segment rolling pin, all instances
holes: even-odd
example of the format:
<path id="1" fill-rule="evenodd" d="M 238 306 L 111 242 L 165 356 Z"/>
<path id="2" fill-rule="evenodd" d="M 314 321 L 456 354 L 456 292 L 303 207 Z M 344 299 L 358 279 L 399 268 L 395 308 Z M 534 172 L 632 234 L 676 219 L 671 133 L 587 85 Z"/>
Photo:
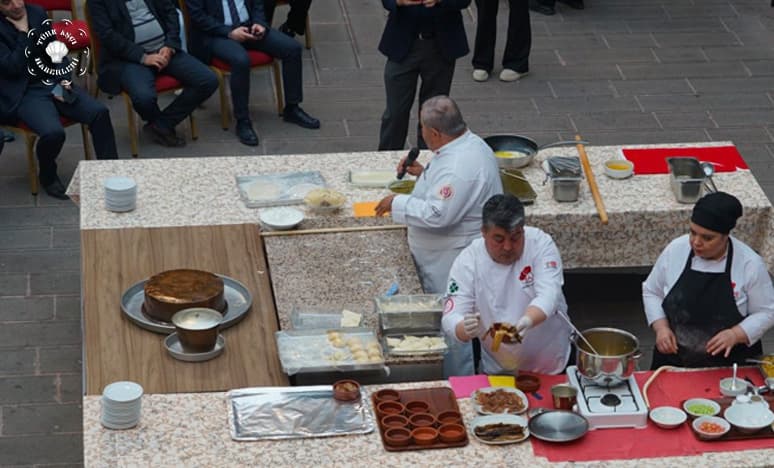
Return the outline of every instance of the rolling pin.
<path id="1" fill-rule="evenodd" d="M 585 173 L 601 222 L 604 225 L 608 224 L 608 218 L 604 204 L 587 156 L 585 149 L 582 143 L 578 143 L 576 146 L 580 156 L 581 163 Z M 582 141 L 580 134 L 575 136 L 576 141 Z"/>

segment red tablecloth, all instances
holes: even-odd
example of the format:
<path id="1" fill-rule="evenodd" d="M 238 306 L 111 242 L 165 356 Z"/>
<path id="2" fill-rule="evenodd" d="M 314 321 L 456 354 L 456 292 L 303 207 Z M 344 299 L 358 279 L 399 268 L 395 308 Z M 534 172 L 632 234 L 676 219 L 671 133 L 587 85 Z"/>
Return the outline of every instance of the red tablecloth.
<path id="1" fill-rule="evenodd" d="M 694 157 L 700 161 L 713 163 L 716 172 L 732 172 L 738 169 L 748 169 L 747 165 L 735 146 L 722 146 L 718 147 L 661 148 L 647 149 L 622 149 L 623 156 L 634 164 L 634 173 L 638 175 L 657 174 L 668 174 L 669 170 L 666 161 L 667 157 Z"/>
<path id="2" fill-rule="evenodd" d="M 739 441 L 700 441 L 694 436 L 688 423 L 674 430 L 660 429 L 649 421 L 648 427 L 641 429 L 599 429 L 590 431 L 581 439 L 565 444 L 549 443 L 530 437 L 535 455 L 546 457 L 550 461 L 578 461 L 647 458 L 696 455 L 706 452 L 732 451 L 774 448 L 774 438 Z M 718 383 L 721 378 L 730 376 L 730 371 L 725 369 L 683 372 L 663 371 L 651 385 L 648 391 L 651 407 L 664 406 L 681 406 L 682 401 L 694 397 L 718 398 L 722 396 L 718 389 Z M 539 401 L 529 394 L 530 407 L 551 407 L 550 390 L 551 385 L 566 381 L 566 375 L 541 376 L 541 394 L 550 396 Z M 761 375 L 756 368 L 742 368 L 739 373 L 740 377 L 749 376 L 757 385 L 762 385 Z M 652 372 L 638 372 L 634 375 L 641 389 Z"/>

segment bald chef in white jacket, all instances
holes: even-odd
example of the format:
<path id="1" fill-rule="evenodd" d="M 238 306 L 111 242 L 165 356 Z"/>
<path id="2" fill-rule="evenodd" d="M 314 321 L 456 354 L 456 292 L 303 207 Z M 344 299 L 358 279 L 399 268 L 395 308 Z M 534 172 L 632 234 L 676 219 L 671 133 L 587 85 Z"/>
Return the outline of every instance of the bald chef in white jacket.
<path id="1" fill-rule="evenodd" d="M 424 293 L 440 294 L 444 292 L 450 268 L 456 256 L 480 234 L 481 208 L 492 195 L 502 193 L 502 185 L 496 160 L 492 150 L 482 139 L 468 130 L 457 105 L 450 97 L 441 95 L 426 100 L 422 105 L 420 116 L 423 139 L 435 154 L 425 168 L 416 161 L 407 168 L 408 173 L 418 177 L 412 195 L 389 195 L 380 201 L 375 211 L 379 217 L 391 211 L 394 222 L 408 225 L 408 244 L 416 265 Z M 460 375 L 473 374 L 472 348 L 468 345 L 463 349 L 458 346 L 446 355 L 444 366 L 446 375 L 449 368 L 457 369 Z M 399 163 L 400 168 L 406 158 Z"/>
<path id="2" fill-rule="evenodd" d="M 571 350 L 569 324 L 557 314 L 567 314 L 567 305 L 562 291 L 563 271 L 559 252 L 550 235 L 536 228 L 524 226 L 524 206 L 515 196 L 507 194 L 494 196 L 484 205 L 481 232 L 483 237 L 476 240 L 460 254 L 453 264 L 448 281 L 448 296 L 442 322 L 445 333 L 454 341 L 466 342 L 478 336 L 482 341 L 481 370 L 487 374 L 514 373 L 519 370 L 556 375 L 563 371 L 567 365 Z M 523 340 L 522 344 L 502 342 L 497 351 L 492 350 L 493 337 L 489 330 L 493 324 L 499 322 L 515 326 Z"/>

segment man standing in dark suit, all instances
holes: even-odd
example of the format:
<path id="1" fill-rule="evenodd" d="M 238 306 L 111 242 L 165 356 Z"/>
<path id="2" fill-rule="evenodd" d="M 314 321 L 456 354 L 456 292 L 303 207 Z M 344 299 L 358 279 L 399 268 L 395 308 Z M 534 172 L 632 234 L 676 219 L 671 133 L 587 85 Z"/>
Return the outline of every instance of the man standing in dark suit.
<path id="1" fill-rule="evenodd" d="M 43 188 L 50 196 L 61 199 L 67 199 L 64 186 L 58 177 L 56 159 L 65 141 L 65 133 L 60 120 L 60 116 L 88 125 L 92 136 L 94 148 L 98 159 L 117 159 L 117 151 L 113 129 L 108 109 L 85 92 L 61 77 L 55 79 L 44 73 L 32 75 L 30 71 L 38 59 L 42 63 L 48 63 L 51 48 L 64 47 L 61 52 L 66 52 L 66 46 L 51 34 L 50 26 L 43 22 L 49 18 L 43 9 L 34 5 L 25 5 L 24 0 L 0 0 L 0 76 L 0 122 L 12 125 L 23 123 L 39 136 L 35 151 L 39 162 L 39 179 Z M 58 56 L 61 65 L 67 65 L 68 61 Z M 55 72 L 53 61 L 48 73 Z M 35 35 L 28 34 L 32 30 L 36 31 Z"/>
<path id="2" fill-rule="evenodd" d="M 302 100 L 302 48 L 296 41 L 276 30 L 271 29 L 264 16 L 262 0 L 186 0 L 191 26 L 189 50 L 207 64 L 213 55 L 231 65 L 230 82 L 237 137 L 244 145 L 254 146 L 258 144 L 258 138 L 253 128 L 249 115 L 250 66 L 247 50 L 261 51 L 282 60 L 282 72 L 285 97 L 284 120 L 312 130 L 320 127 L 320 122 L 306 113 L 299 105 Z"/>
<path id="3" fill-rule="evenodd" d="M 289 8 L 286 21 L 280 25 L 279 30 L 290 37 L 294 37 L 297 35 L 305 35 L 308 14 L 311 4 L 311 0 L 288 0 Z M 272 22 L 277 0 L 264 0 L 265 13 L 268 24 L 272 24 Z"/>
<path id="4" fill-rule="evenodd" d="M 164 146 L 176 147 L 185 145 L 185 140 L 175 132 L 175 127 L 218 88 L 217 79 L 212 71 L 198 60 L 181 50 L 180 27 L 174 0 L 88 0 L 87 7 L 92 19 L 92 33 L 99 39 L 99 87 L 108 94 L 118 94 L 124 90 L 131 98 L 135 109 L 146 124 L 143 129 L 156 142 Z M 183 84 L 183 92 L 168 106 L 163 111 L 158 107 L 155 80 L 160 73 L 174 77 Z"/>
<path id="5" fill-rule="evenodd" d="M 406 140 L 411 109 L 416 92 L 417 80 L 421 78 L 418 109 L 424 101 L 436 95 L 449 95 L 456 59 L 467 54 L 469 49 L 460 11 L 470 5 L 470 0 L 382 0 L 383 6 L 390 12 L 378 49 L 388 58 L 384 72 L 386 95 L 386 109 L 383 115 L 380 133 L 379 150 L 395 150 L 404 148 Z M 418 145 L 422 148 L 426 147 L 418 130 Z"/>

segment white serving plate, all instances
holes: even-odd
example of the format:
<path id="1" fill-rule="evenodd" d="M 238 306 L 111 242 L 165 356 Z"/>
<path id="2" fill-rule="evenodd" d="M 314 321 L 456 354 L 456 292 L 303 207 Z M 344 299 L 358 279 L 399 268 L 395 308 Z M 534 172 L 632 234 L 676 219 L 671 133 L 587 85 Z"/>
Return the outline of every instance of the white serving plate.
<path id="1" fill-rule="evenodd" d="M 673 429 L 678 427 L 684 423 L 687 419 L 687 414 L 678 408 L 669 406 L 660 406 L 662 407 L 653 408 L 649 414 L 651 420 L 659 427 L 666 429 Z"/>
<path id="2" fill-rule="evenodd" d="M 122 403 L 134 402 L 143 396 L 143 387 L 135 382 L 127 381 L 117 381 L 106 386 L 103 391 L 103 398 L 111 402 Z"/>
<path id="3" fill-rule="evenodd" d="M 503 445 L 517 443 L 521 442 L 527 439 L 530 435 L 528 427 L 528 422 L 526 417 L 509 414 L 498 414 L 496 415 L 491 415 L 479 416 L 473 419 L 470 423 L 470 432 L 479 442 L 490 445 Z M 489 441 L 481 439 L 475 434 L 475 428 L 481 426 L 498 423 L 511 424 L 518 424 L 524 428 L 524 435 L 521 439 L 500 441 Z"/>
<path id="4" fill-rule="evenodd" d="M 515 388 L 509 387 L 485 387 L 487 388 L 482 388 L 472 393 L 471 398 L 472 403 L 477 413 L 491 415 L 508 413 L 509 414 L 521 414 L 527 411 L 529 404 L 527 396 L 521 391 Z M 491 393 L 497 390 L 503 390 L 507 392 L 516 394 L 521 398 L 524 405 L 523 409 L 517 412 L 509 413 L 507 412 L 497 413 L 484 410 L 477 402 L 477 395 L 480 393 Z"/>

